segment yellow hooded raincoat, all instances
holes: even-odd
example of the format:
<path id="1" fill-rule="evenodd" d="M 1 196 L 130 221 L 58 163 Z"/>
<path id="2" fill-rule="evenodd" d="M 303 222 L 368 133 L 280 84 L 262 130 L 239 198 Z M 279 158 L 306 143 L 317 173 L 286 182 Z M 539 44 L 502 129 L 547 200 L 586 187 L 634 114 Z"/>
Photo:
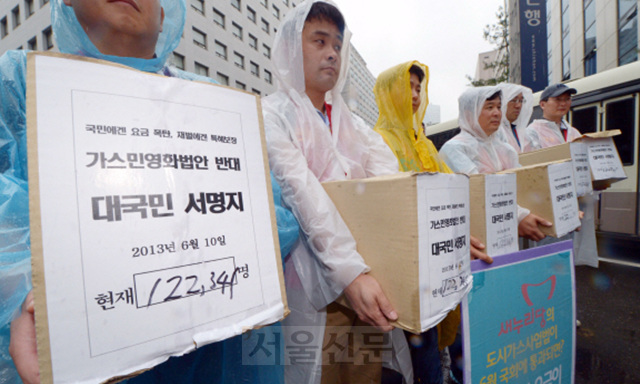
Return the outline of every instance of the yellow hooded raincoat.
<path id="1" fill-rule="evenodd" d="M 378 78 L 374 87 L 374 91 L 379 111 L 379 117 L 374 130 L 380 134 L 397 157 L 400 171 L 422 171 L 451 173 L 451 171 L 445 163 L 441 161 L 434 145 L 425 135 L 421 123 L 424 117 L 428 103 L 427 85 L 429 78 L 429 71 L 427 66 L 417 61 L 410 61 L 391 68 L 381 73 Z M 416 113 L 412 114 L 412 96 L 409 70 L 414 64 L 423 70 L 425 74 L 422 84 L 420 97 L 422 102 Z"/>
<path id="2" fill-rule="evenodd" d="M 374 89 L 376 100 L 379 110 L 379 117 L 374 130 L 380 134 L 397 157 L 400 171 L 453 173 L 447 165 L 441 160 L 433 143 L 425 136 L 421 123 L 424 117 L 428 103 L 428 95 L 427 88 L 429 77 L 429 71 L 427 66 L 417 61 L 411 61 L 393 67 L 383 72 L 378 76 Z M 459 307 L 453 311 L 438 325 L 439 343 L 440 349 L 452 344 L 455 339 L 460 319 L 460 312 Z M 412 102 L 412 92 L 410 82 L 410 69 L 414 64 L 422 69 L 425 74 L 421 84 L 420 98 L 421 102 L 417 112 L 413 115 Z"/>

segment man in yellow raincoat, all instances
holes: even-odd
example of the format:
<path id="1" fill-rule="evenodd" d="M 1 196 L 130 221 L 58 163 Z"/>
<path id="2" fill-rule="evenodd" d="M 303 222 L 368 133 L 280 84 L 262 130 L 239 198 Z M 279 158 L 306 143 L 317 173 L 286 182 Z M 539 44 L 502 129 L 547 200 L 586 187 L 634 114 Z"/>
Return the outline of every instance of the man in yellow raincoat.
<path id="1" fill-rule="evenodd" d="M 410 61 L 391 68 L 381 73 L 377 79 L 374 90 L 379 110 L 379 117 L 374 130 L 380 134 L 397 157 L 400 171 L 453 173 L 440 157 L 434 145 L 425 135 L 422 124 L 428 103 L 428 95 L 427 88 L 429 76 L 428 66 L 416 61 Z M 406 333 L 410 347 L 415 380 L 424 383 L 443 382 L 438 350 L 452 344 L 455 338 L 460 320 L 459 308 L 452 312 L 437 326 L 438 330 L 432 329 L 419 336 Z M 479 258 L 487 262 L 492 262 L 491 258 L 482 252 L 484 245 L 472 236 L 471 241 L 471 255 L 473 259 Z"/>

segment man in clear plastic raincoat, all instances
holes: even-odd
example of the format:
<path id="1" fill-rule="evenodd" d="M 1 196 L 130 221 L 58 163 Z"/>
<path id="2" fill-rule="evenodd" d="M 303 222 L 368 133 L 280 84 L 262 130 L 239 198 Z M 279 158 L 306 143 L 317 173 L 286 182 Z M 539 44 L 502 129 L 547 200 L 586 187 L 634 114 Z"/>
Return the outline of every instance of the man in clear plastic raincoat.
<path id="1" fill-rule="evenodd" d="M 538 149 L 545 148 L 573 141 L 581 136 L 580 132 L 569 124 L 563 117 L 569 112 L 571 105 L 571 95 L 577 93 L 576 89 L 567 86 L 563 84 L 552 84 L 545 88 L 542 93 L 540 99 L 540 106 L 543 111 L 543 119 L 536 119 L 526 128 L 526 134 L 530 144 L 523 148 L 523 152 L 527 152 Z"/>
<path id="2" fill-rule="evenodd" d="M 497 86 L 501 90 L 502 98 L 502 111 L 503 115 L 501 127 L 499 133 L 503 135 L 505 139 L 518 153 L 522 153 L 522 149 L 528 146 L 528 140 L 525 132 L 533 111 L 533 94 L 531 89 L 518 84 L 502 83 Z"/>
<path id="3" fill-rule="evenodd" d="M 502 119 L 500 90 L 496 87 L 479 87 L 466 90 L 459 98 L 459 123 L 461 132 L 444 144 L 440 151 L 440 155 L 453 171 L 469 174 L 492 173 L 519 167 L 518 154 L 512 147 L 501 138 L 498 132 Z M 550 222 L 531 213 L 528 209 L 518 206 L 518 235 L 535 241 L 541 240 L 546 236 L 539 230 L 538 225 L 551 226 Z"/>
<path id="4" fill-rule="evenodd" d="M 379 111 L 379 116 L 374 130 L 379 133 L 395 154 L 401 171 L 430 172 L 453 173 L 441 159 L 435 146 L 425 135 L 422 124 L 428 103 L 428 89 L 429 71 L 427 66 L 417 61 L 410 61 L 387 69 L 378 76 L 374 88 L 374 92 Z M 459 307 L 447 316 L 438 326 L 438 333 L 434 328 L 420 335 L 412 335 L 407 333 L 413 365 L 414 379 L 424 383 L 442 382 L 442 373 L 438 348 L 442 349 L 454 343 L 460 320 Z M 480 258 L 487 262 L 492 262 L 492 259 L 481 251 L 483 247 L 477 239 L 472 238 L 472 258 Z"/>
<path id="5" fill-rule="evenodd" d="M 331 362 L 331 356 L 322 355 L 323 340 L 336 336 L 340 344 L 346 344 L 347 333 L 325 334 L 325 325 L 337 330 L 351 330 L 360 325 L 371 324 L 384 331 L 390 330 L 389 320 L 395 320 L 397 315 L 375 279 L 367 274 L 369 269 L 356 249 L 355 240 L 320 183 L 327 181 L 352 179 L 397 173 L 397 161 L 380 136 L 352 116 L 340 93 L 345 83 L 348 67 L 350 33 L 336 7 L 330 1 L 306 1 L 291 10 L 281 24 L 275 39 L 272 58 L 279 90 L 263 100 L 263 109 L 270 166 L 282 189 L 284 203 L 291 207 L 305 235 L 295 244 L 290 257 L 286 259 L 285 278 L 289 306 L 292 312 L 284 321 L 285 348 L 300 348 L 298 332 L 302 329 L 306 335 L 304 347 L 309 351 L 304 360 L 294 360 L 284 369 L 287 383 L 351 382 L 379 382 L 381 369 L 378 363 L 366 365 L 340 364 L 342 357 L 338 356 Z M 334 302 L 344 293 L 354 311 Z"/>
<path id="6" fill-rule="evenodd" d="M 25 382 L 39 381 L 35 347 L 35 331 L 33 325 L 33 300 L 24 298 L 31 289 L 31 267 L 30 256 L 26 137 L 26 51 L 8 51 L 0 59 L 0 148 L 0 383 L 18 381 L 16 370 L 9 356 L 9 323 L 14 319 L 11 331 L 11 351 Z M 52 26 L 57 45 L 61 52 L 102 59 L 132 67 L 139 70 L 187 79 L 214 82 L 210 79 L 181 71 L 166 64 L 167 59 L 180 41 L 185 19 L 186 8 L 184 0 L 138 0 L 133 4 L 103 0 L 52 0 L 50 4 Z M 194 382 L 205 379 L 210 383 L 212 373 L 223 382 L 223 377 L 228 377 L 228 382 L 257 382 L 251 378 L 225 376 L 226 363 L 233 362 L 238 366 L 242 340 L 235 338 L 229 342 L 217 343 L 179 359 L 173 359 L 147 374 L 148 382 L 157 382 L 161 376 L 167 382 Z M 276 199 L 276 211 L 283 256 L 297 238 L 298 226 L 291 213 L 280 206 Z M 231 352 L 226 357 L 220 358 L 221 351 Z M 274 195 L 280 193 L 274 182 Z M 259 378 L 269 375 L 254 372 Z M 24 300 L 22 314 L 20 308 Z"/>
<path id="7" fill-rule="evenodd" d="M 563 118 L 569 112 L 571 105 L 571 95 L 577 92 L 574 88 L 570 88 L 563 84 L 552 84 L 546 88 L 541 95 L 540 104 L 543 111 L 543 119 L 534 120 L 525 131 L 530 142 L 524 151 L 529 151 L 550 147 L 572 141 L 581 137 L 581 133 Z M 588 265 L 594 267 L 598 267 L 598 254 L 595 230 L 595 206 L 598 199 L 598 192 L 578 198 L 579 208 L 584 214 L 580 231 L 566 236 L 566 240 L 572 237 L 574 242 L 574 264 L 579 265 Z"/>

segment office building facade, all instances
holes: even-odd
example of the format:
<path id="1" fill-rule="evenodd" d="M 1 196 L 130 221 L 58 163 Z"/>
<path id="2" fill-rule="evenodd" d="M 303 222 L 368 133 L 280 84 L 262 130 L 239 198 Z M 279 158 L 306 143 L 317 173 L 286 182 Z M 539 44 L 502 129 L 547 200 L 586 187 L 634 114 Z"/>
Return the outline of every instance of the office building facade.
<path id="1" fill-rule="evenodd" d="M 518 69 L 522 66 L 518 54 L 521 50 L 519 25 L 524 13 L 519 11 L 524 4 L 539 3 L 544 5 L 546 13 L 546 40 L 547 80 L 549 84 L 584 77 L 638 60 L 639 37 L 638 24 L 638 9 L 640 1 L 636 0 L 547 0 L 546 4 L 540 0 L 509 0 L 510 42 L 510 57 L 512 57 L 510 71 L 511 81 L 519 83 L 521 79 Z"/>
<path id="2" fill-rule="evenodd" d="M 296 3 L 291 0 L 187 0 L 187 15 L 182 40 L 169 59 L 170 63 L 181 69 L 213 78 L 222 84 L 266 96 L 276 90 L 276 78 L 271 66 L 271 57 L 274 38 L 281 20 Z M 49 0 L 1 0 L 0 5 L 0 53 L 13 49 L 56 50 L 51 28 Z M 354 111 L 369 123 L 377 119 L 377 110 L 372 90 L 374 79 L 357 51 L 351 47 L 353 68 L 349 77 L 355 84 L 347 94 L 357 100 Z"/>

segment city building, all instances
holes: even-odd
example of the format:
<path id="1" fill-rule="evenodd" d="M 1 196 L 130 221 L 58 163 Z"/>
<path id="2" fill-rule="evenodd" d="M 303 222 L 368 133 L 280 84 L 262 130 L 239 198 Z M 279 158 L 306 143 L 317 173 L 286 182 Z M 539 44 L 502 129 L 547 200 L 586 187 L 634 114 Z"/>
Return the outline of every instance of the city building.
<path id="1" fill-rule="evenodd" d="M 350 69 L 345 87 L 342 94 L 351 111 L 363 119 L 370 127 L 374 127 L 377 121 L 379 112 L 373 91 L 376 79 L 368 69 L 364 60 L 357 50 L 351 44 L 350 55 Z"/>
<path id="2" fill-rule="evenodd" d="M 524 63 L 520 62 L 521 40 L 520 22 L 523 17 L 531 16 L 531 10 L 522 11 L 521 7 L 533 4 L 543 6 L 547 17 L 541 21 L 546 23 L 546 77 L 546 82 L 550 84 L 584 77 L 638 60 L 639 37 L 638 39 L 638 0 L 547 0 L 546 4 L 538 0 L 509 0 L 510 47 L 510 56 L 511 60 L 510 77 L 512 82 L 520 83 L 522 78 L 519 69 Z"/>
<path id="3" fill-rule="evenodd" d="M 503 69 L 496 65 L 497 62 L 501 60 L 504 56 L 503 51 L 499 50 L 494 50 L 486 52 L 479 53 L 476 68 L 476 72 L 473 80 L 476 81 L 487 81 L 487 80 L 499 78 L 502 74 Z"/>
<path id="4" fill-rule="evenodd" d="M 182 40 L 170 58 L 170 63 L 179 68 L 216 79 L 219 83 L 265 96 L 276 90 L 275 75 L 271 67 L 271 57 L 274 38 L 281 20 L 291 8 L 295 7 L 295 0 L 187 0 L 187 16 Z M 0 5 L 0 54 L 13 49 L 56 50 L 51 28 L 49 0 L 1 0 Z M 346 93 L 356 102 L 348 101 L 350 105 L 355 105 L 354 112 L 362 117 L 369 124 L 377 120 L 377 110 L 372 90 L 374 79 L 357 51 L 352 46 L 351 53 L 353 66 L 349 77 L 352 89 Z"/>

